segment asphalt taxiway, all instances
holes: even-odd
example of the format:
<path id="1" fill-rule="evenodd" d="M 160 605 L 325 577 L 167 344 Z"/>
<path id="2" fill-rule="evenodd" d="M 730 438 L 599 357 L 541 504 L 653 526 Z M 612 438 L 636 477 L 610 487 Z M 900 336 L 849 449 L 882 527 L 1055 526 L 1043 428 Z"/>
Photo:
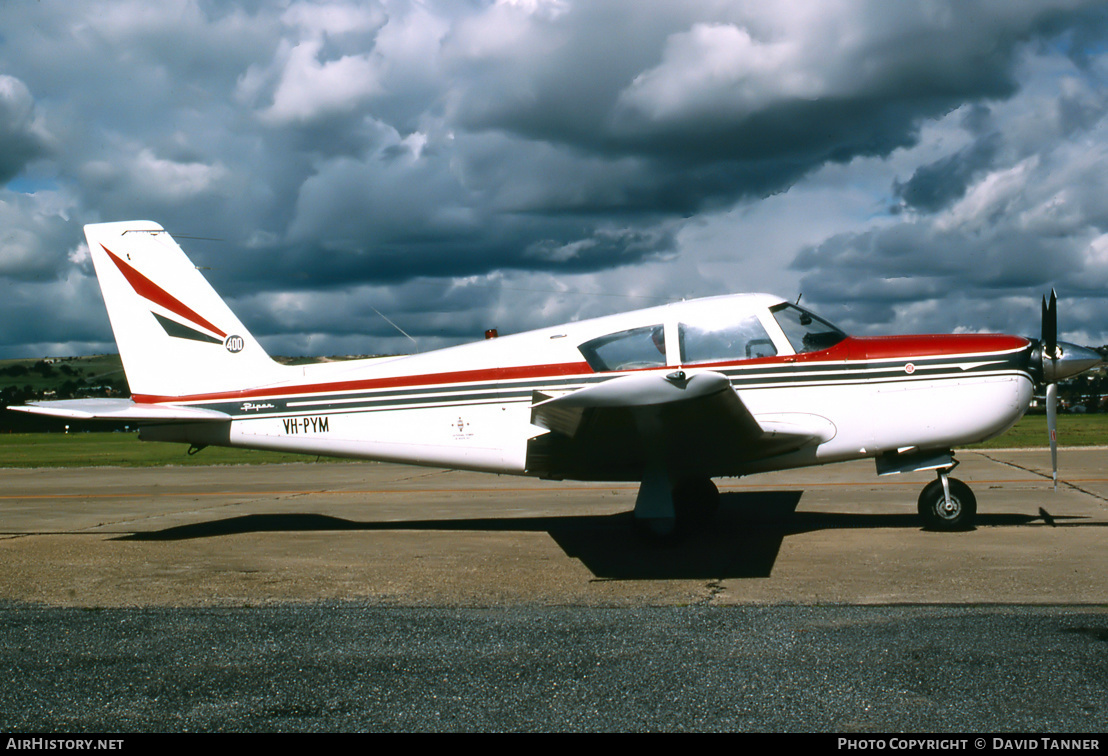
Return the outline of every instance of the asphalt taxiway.
<path id="1" fill-rule="evenodd" d="M 915 499 L 930 474 L 876 477 L 871 463 L 853 463 L 721 481 L 722 511 L 712 527 L 673 544 L 659 544 L 638 534 L 631 520 L 635 486 L 545 481 L 380 464 L 314 464 L 189 468 L 16 469 L 0 471 L 0 599 L 54 606 L 236 606 L 285 601 L 353 600 L 422 606 L 780 604 L 982 603 L 1108 605 L 1108 476 L 1105 450 L 1062 450 L 1063 483 L 1052 492 L 1047 451 L 960 452 L 956 475 L 971 485 L 980 503 L 977 528 L 966 533 L 925 532 L 915 514 Z"/>

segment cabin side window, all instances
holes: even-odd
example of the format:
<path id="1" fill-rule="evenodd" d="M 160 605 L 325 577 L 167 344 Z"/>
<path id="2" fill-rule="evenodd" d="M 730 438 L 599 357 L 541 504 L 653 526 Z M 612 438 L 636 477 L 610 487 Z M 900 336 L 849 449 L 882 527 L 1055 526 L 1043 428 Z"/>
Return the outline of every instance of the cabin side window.
<path id="1" fill-rule="evenodd" d="M 796 353 L 814 352 L 830 348 L 847 338 L 846 334 L 830 323 L 797 306 L 787 303 L 771 308 L 771 312 L 783 331 Z"/>
<path id="2" fill-rule="evenodd" d="M 580 345 L 579 349 L 593 371 L 600 372 L 637 369 L 666 366 L 664 327 L 660 324 L 652 326 L 632 329 L 596 338 Z"/>
<path id="3" fill-rule="evenodd" d="M 777 350 L 757 316 L 749 315 L 735 322 L 720 322 L 716 319 L 699 323 L 680 322 L 679 327 L 679 338 L 683 364 L 687 365 L 752 359 L 777 355 Z"/>

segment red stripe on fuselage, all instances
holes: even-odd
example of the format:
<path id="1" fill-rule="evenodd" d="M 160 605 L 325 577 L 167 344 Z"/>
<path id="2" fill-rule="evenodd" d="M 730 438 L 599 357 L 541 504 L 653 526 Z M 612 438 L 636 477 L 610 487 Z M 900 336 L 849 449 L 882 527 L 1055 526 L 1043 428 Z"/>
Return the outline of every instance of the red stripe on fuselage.
<path id="1" fill-rule="evenodd" d="M 340 392 L 448 384 L 458 384 L 588 374 L 593 373 L 586 362 L 545 365 L 539 365 L 411 375 L 338 382 L 285 386 L 179 397 L 172 397 L 145 395 L 135 395 L 131 398 L 138 403 L 178 402 L 185 401 L 221 401 L 335 392 Z"/>
<path id="2" fill-rule="evenodd" d="M 957 355 L 980 356 L 1013 352 L 1029 347 L 1030 341 L 1026 338 L 1003 334 L 955 334 L 951 335 L 922 335 L 859 337 L 849 337 L 829 349 L 792 355 L 782 355 L 741 362 L 741 364 L 805 363 L 886 360 L 903 360 L 908 361 Z"/>
<path id="3" fill-rule="evenodd" d="M 213 325 L 189 307 L 171 295 L 159 286 L 122 260 L 101 244 L 104 250 L 136 292 L 144 298 L 218 335 L 222 338 L 226 338 L 226 333 Z"/>
<path id="4" fill-rule="evenodd" d="M 1003 334 L 955 334 L 951 335 L 923 335 L 860 337 L 850 337 L 838 346 L 846 346 L 849 360 L 895 359 L 913 359 L 963 354 L 981 354 L 1011 352 L 1026 348 L 1031 342 L 1026 338 Z"/>

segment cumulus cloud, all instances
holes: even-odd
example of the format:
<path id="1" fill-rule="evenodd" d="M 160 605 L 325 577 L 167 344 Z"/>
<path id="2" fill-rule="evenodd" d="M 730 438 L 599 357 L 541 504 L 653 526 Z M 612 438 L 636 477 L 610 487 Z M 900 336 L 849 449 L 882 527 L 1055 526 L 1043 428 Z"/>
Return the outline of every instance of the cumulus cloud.
<path id="1" fill-rule="evenodd" d="M 91 0 L 76 7 L 45 1 L 0 5 L 0 216 L 0 285 L 47 288 L 90 275 L 80 251 L 82 223 L 146 216 L 193 240 L 184 246 L 274 348 L 370 351 L 399 348 L 405 340 L 347 290 L 360 294 L 427 344 L 442 345 L 500 319 L 507 330 L 764 282 L 795 289 L 858 329 L 975 328 L 979 302 L 1001 295 L 1016 310 L 1035 300 L 1020 289 L 1057 281 L 1080 292 L 1092 335 L 1097 284 L 1104 280 L 1105 47 L 1108 17 L 1102 3 L 1078 1 L 908 4 L 858 0 L 780 2 L 512 0 L 476 2 L 381 0 L 174 0 L 154 6 L 139 0 Z M 0 301 L 0 317 L 21 324 L 6 349 L 60 341 L 38 324 L 53 316 L 45 307 L 12 320 Z M 83 316 L 101 306 L 92 286 L 66 289 L 64 305 Z M 595 296 L 619 292 L 644 300 Z"/>
<path id="2" fill-rule="evenodd" d="M 904 202 L 907 207 L 923 211 L 936 211 L 963 197 L 971 181 L 990 166 L 998 148 L 999 136 L 993 133 L 974 141 L 971 145 L 932 163 L 919 167 L 907 182 L 894 182 L 894 191 Z"/>
<path id="3" fill-rule="evenodd" d="M 801 57 L 801 39 L 756 41 L 747 29 L 731 24 L 700 24 L 685 32 L 676 33 L 667 40 L 661 64 L 641 74 L 620 94 L 619 105 L 654 123 L 697 118 L 743 120 L 776 103 L 798 99 L 812 99 L 827 93 L 821 70 L 806 64 Z"/>
<path id="4" fill-rule="evenodd" d="M 136 193 L 153 202 L 166 204 L 189 201 L 200 195 L 219 190 L 221 184 L 228 176 L 228 171 L 219 163 L 208 165 L 200 161 L 178 160 L 157 156 L 148 148 L 139 148 L 136 153 L 115 161 L 90 161 L 83 166 L 82 177 L 90 188 L 98 188 L 102 190 L 121 189 L 129 194 Z"/>
<path id="5" fill-rule="evenodd" d="M 1017 322 L 1030 335 L 1038 325 L 1038 294 L 1056 286 L 1063 297 L 1063 325 L 1098 343 L 1106 336 L 1104 322 L 1066 323 L 1067 312 L 1089 311 L 1092 300 L 1102 309 L 1108 296 L 1108 280 L 1103 237 L 1108 228 L 1108 119 L 1096 79 L 1084 82 L 1088 114 L 1086 128 L 1075 131 L 1058 115 L 1074 92 L 1046 94 L 1047 82 L 1041 82 L 1042 89 L 998 107 L 989 117 L 993 128 L 988 139 L 918 168 L 908 182 L 894 182 L 894 191 L 905 199 L 892 220 L 862 231 L 841 233 L 803 250 L 793 261 L 806 295 L 859 330 L 888 329 L 913 331 L 923 315 L 932 330 L 974 329 L 975 323 L 1006 331 L 1005 322 Z M 861 303 L 883 303 L 878 313 L 857 305 Z M 956 297 L 964 306 L 946 307 Z"/>
<path id="6" fill-rule="evenodd" d="M 266 95 L 271 101 L 261 113 L 263 121 L 270 124 L 305 123 L 332 115 L 355 112 L 370 98 L 382 92 L 380 56 L 374 54 L 374 36 L 388 19 L 382 8 L 373 4 L 364 6 L 340 3 L 319 5 L 300 2 L 290 5 L 280 18 L 292 36 L 283 38 L 272 61 L 266 66 L 252 65 L 238 81 L 238 97 L 250 101 Z"/>
<path id="7" fill-rule="evenodd" d="M 41 282 L 68 278 L 72 271 L 69 266 L 69 254 L 78 246 L 68 214 L 73 199 L 57 192 L 42 192 L 36 198 L 16 193 L 5 192 L 0 197 L 0 280 L 10 283 Z M 91 272 L 90 266 L 80 273 Z"/>
<path id="8" fill-rule="evenodd" d="M 5 183 L 16 176 L 32 161 L 46 155 L 49 138 L 42 125 L 35 117 L 35 105 L 33 97 L 25 84 L 16 77 L 0 74 L 0 184 Z"/>

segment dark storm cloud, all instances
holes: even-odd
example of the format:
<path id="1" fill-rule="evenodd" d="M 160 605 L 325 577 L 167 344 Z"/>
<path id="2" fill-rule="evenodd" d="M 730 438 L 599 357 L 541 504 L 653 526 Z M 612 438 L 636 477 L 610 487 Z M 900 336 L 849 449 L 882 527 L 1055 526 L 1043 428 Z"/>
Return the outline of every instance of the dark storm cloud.
<path id="1" fill-rule="evenodd" d="M 472 130 L 490 129 L 612 157 L 633 155 L 651 161 L 651 180 L 636 193 L 658 209 L 685 211 L 707 200 L 764 194 L 786 188 L 801 175 L 829 161 L 844 162 L 861 155 L 881 155 L 915 142 L 920 120 L 943 114 L 964 102 L 1009 96 L 1017 89 L 1012 63 L 1019 42 L 1065 14 L 1045 8 L 959 4 L 926 7 L 913 4 L 859 3 L 848 14 L 819 4 L 797 11 L 692 2 L 679 8 L 663 3 L 657 13 L 645 12 L 640 4 L 585 3 L 566 7 L 565 12 L 514 20 L 501 6 L 485 12 L 512 33 L 504 44 L 475 41 L 474 20 L 446 40 L 446 56 L 462 73 L 451 104 L 457 121 Z M 685 202 L 673 200 L 671 165 L 684 171 Z"/>
<path id="2" fill-rule="evenodd" d="M 1085 185 L 1073 185 L 1055 205 L 984 202 L 987 187 L 1042 150 L 1040 136 L 1069 143 L 1099 132 L 1104 106 L 1085 84 L 1054 93 L 1048 130 L 1023 110 L 996 117 L 997 104 L 1019 99 L 1031 74 L 1028 59 L 1071 59 L 1090 80 L 1103 76 L 1104 7 L 1093 2 L 775 3 L 513 0 L 509 2 L 363 2 L 167 0 L 91 0 L 78 6 L 48 0 L 0 6 L 0 180 L 15 181 L 3 195 L 0 281 L 60 281 L 88 273 L 80 251 L 80 224 L 147 216 L 176 233 L 217 239 L 183 243 L 216 283 L 275 337 L 294 329 L 290 316 L 304 317 L 303 342 L 338 344 L 360 331 L 384 340 L 389 327 L 370 309 L 344 298 L 344 313 L 324 303 L 345 288 L 371 295 L 434 339 L 447 339 L 491 320 L 498 303 L 517 302 L 550 318 L 594 313 L 597 305 L 549 305 L 556 294 L 514 298 L 499 276 L 606 276 L 629 290 L 646 266 L 665 261 L 681 267 L 680 229 L 691 219 L 784 192 L 834 164 L 846 171 L 866 157 L 894 160 L 920 144 L 924 128 L 962 111 L 960 140 L 881 180 L 902 203 L 903 238 L 859 220 L 859 232 L 833 237 L 803 254 L 797 264 L 815 296 L 834 304 L 839 286 L 875 302 L 898 300 L 881 287 L 859 288 L 866 264 L 932 284 L 897 296 L 932 297 L 963 277 L 965 261 L 979 255 L 973 233 L 1008 253 L 987 252 L 988 263 L 1048 272 L 1034 257 L 1045 254 L 1095 273 L 1098 201 Z M 451 286 L 456 276 L 479 280 L 450 312 L 431 308 Z M 688 271 L 649 279 L 655 295 L 674 278 L 689 286 L 710 285 L 690 261 Z M 1058 151 L 1029 171 L 1043 185 L 1052 170 L 1077 164 Z M 24 342 L 44 343 L 36 323 L 51 315 L 43 307 L 35 318 L 20 310 Z M 85 315 L 103 306 L 83 289 L 66 306 Z M 999 273 L 992 282 L 970 276 L 973 287 L 1006 287 Z M 326 315 L 308 316 L 304 304 L 322 305 Z M 894 197 L 878 196 L 873 206 L 887 208 Z M 1048 217 L 1056 205 L 1075 217 Z"/>
<path id="3" fill-rule="evenodd" d="M 27 333 L 33 333 L 34 342 L 60 344 L 76 341 L 102 344 L 109 351 L 115 351 L 112 341 L 103 339 L 109 328 L 107 315 L 102 305 L 86 312 L 69 306 L 72 301 L 88 298 L 99 302 L 99 291 L 94 278 L 74 276 L 68 280 L 57 282 L 5 282 L 0 285 L 0 292 L 5 314 L 5 327 L 0 330 L 0 355 L 26 342 Z M 10 327 L 16 324 L 27 326 L 33 324 L 33 329 Z"/>
<path id="4" fill-rule="evenodd" d="M 802 287 L 806 297 L 823 302 L 848 301 L 907 301 L 935 298 L 948 292 L 972 287 L 1000 291 L 1022 291 L 1044 280 L 1057 280 L 1072 284 L 1071 275 L 1082 268 L 1079 251 L 1062 239 L 1045 239 L 1002 228 L 983 237 L 963 233 L 959 230 L 939 230 L 926 221 L 915 221 L 858 234 L 845 234 L 832 237 L 817 247 L 802 251 L 794 262 L 794 268 L 811 273 L 802 277 Z"/>
<path id="5" fill-rule="evenodd" d="M 16 78 L 0 74 L 0 186 L 21 173 L 28 163 L 46 155 L 48 138 L 35 118 L 34 99 L 25 84 Z"/>
<path id="6" fill-rule="evenodd" d="M 994 133 L 977 140 L 971 145 L 951 155 L 917 169 L 907 182 L 894 184 L 894 193 L 903 199 L 906 205 L 914 209 L 933 212 L 964 196 L 968 185 L 982 171 L 990 166 L 999 146 L 999 135 Z"/>
<path id="7" fill-rule="evenodd" d="M 71 253 L 79 243 L 79 231 L 63 217 L 54 212 L 45 212 L 29 198 L 16 194 L 0 203 L 0 280 L 20 282 L 41 282 L 67 278 L 71 275 L 83 275 L 91 272 L 91 266 L 84 271 L 74 265 L 75 258 Z"/>
<path id="8" fill-rule="evenodd" d="M 842 233 L 801 251 L 794 261 L 806 299 L 856 331 L 923 330 L 942 332 L 958 329 L 1012 330 L 1012 323 L 1021 323 L 1025 333 L 1034 333 L 1039 296 L 1055 286 L 1066 301 L 1083 302 L 1085 313 L 1095 309 L 1088 301 L 1099 300 L 1102 311 L 1108 300 L 1108 178 L 1105 174 L 1108 121 L 1103 115 L 1076 143 L 1039 141 L 1039 152 L 1019 159 L 1030 144 L 1017 144 L 1017 138 L 988 147 L 993 167 L 976 171 L 968 183 L 957 167 L 964 151 L 916 170 L 912 182 L 926 176 L 946 194 L 932 206 L 916 201 L 927 213 L 904 212 L 894 222 L 861 232 Z M 1067 327 L 1099 343 L 1106 335 L 1102 317 L 1075 321 L 1071 313 Z M 1056 128 L 1064 128 L 1047 110 L 1046 115 Z"/>
<path id="9" fill-rule="evenodd" d="M 654 236 L 661 222 L 782 190 L 817 167 L 915 144 L 920 122 L 969 101 L 1008 96 L 1015 91 L 1014 57 L 1017 46 L 1047 22 L 1058 25 L 1062 9 L 953 5 L 939 12 L 863 3 L 844 16 L 810 6 L 804 14 L 705 4 L 643 6 L 638 3 L 521 3 L 490 5 L 436 27 L 429 16 L 412 32 L 417 11 L 352 14 L 344 27 L 358 32 L 326 54 L 313 32 L 320 20 L 305 9 L 296 32 L 269 64 L 257 63 L 240 83 L 271 132 L 308 132 L 317 145 L 339 143 L 321 135 L 361 113 L 373 113 L 358 129 L 340 125 L 343 134 L 373 134 L 342 149 L 344 154 L 315 161 L 299 183 L 285 238 L 311 255 L 339 250 L 352 253 L 339 264 L 341 280 L 417 275 L 432 267 L 451 275 L 501 268 L 539 269 L 627 265 L 666 251 L 651 246 L 595 244 L 607 227 L 634 224 Z M 539 254 L 537 250 L 598 249 L 593 256 Z M 414 51 L 425 51 L 438 63 L 413 65 Z M 345 74 L 356 74 L 355 81 L 330 89 Z M 853 46 L 837 44 L 849 31 Z"/>

